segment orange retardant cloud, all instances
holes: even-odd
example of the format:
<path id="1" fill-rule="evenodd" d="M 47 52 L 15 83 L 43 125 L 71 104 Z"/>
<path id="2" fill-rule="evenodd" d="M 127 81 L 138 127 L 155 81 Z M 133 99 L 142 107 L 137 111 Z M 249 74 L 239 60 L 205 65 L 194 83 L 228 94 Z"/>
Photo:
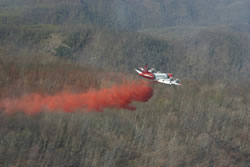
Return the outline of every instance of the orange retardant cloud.
<path id="1" fill-rule="evenodd" d="M 132 101 L 142 102 L 146 102 L 151 98 L 153 94 L 153 90 L 149 83 L 145 81 L 141 80 L 139 81 L 131 81 L 118 85 L 114 85 L 109 88 L 104 88 L 97 90 L 89 90 L 88 92 L 80 93 L 74 94 L 76 93 L 63 92 L 53 95 L 42 95 L 34 93 L 18 98 L 13 99 L 9 98 L 1 100 L 0 103 L 0 107 L 4 109 L 4 111 L 11 113 L 12 112 L 20 111 L 24 112 L 28 114 L 35 114 L 42 111 L 46 111 L 50 112 L 57 111 L 69 112 L 73 112 L 79 109 L 86 109 L 89 111 L 102 111 L 107 108 L 126 109 L 130 110 L 134 110 L 137 108 L 131 105 Z"/>

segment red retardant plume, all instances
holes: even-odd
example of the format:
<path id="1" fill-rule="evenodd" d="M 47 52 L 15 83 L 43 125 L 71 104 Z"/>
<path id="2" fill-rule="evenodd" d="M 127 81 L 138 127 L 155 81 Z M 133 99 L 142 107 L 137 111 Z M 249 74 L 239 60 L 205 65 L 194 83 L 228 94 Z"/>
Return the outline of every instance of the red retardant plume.
<path id="1" fill-rule="evenodd" d="M 99 90 L 91 90 L 87 92 L 83 93 L 74 94 L 74 93 L 63 92 L 52 96 L 47 95 L 33 94 L 26 95 L 20 98 L 12 99 L 5 99 L 0 102 L 0 107 L 4 109 L 7 112 L 22 111 L 28 114 L 34 114 L 43 111 L 53 111 L 58 110 L 66 112 L 71 112 L 75 111 L 79 109 L 86 109 L 89 111 L 102 111 L 106 108 L 127 109 L 131 110 L 135 110 L 137 108 L 131 105 L 132 101 L 144 102 L 148 101 L 153 95 L 153 90 L 149 83 L 145 81 L 141 80 L 139 81 L 132 81 L 124 83 L 120 85 L 114 85 L 110 88 L 103 88 Z"/>

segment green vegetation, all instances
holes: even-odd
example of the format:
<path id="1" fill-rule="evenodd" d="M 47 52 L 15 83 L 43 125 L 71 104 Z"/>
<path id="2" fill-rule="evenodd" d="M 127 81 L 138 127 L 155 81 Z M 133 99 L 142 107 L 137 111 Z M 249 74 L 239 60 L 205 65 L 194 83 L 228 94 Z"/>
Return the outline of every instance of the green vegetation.
<path id="1" fill-rule="evenodd" d="M 141 66 L 147 63 L 152 67 L 165 72 L 171 72 L 182 80 L 183 85 L 179 87 L 170 87 L 163 85 L 154 85 L 154 95 L 148 103 L 136 104 L 137 111 L 114 110 L 106 110 L 101 113 L 87 112 L 83 109 L 72 113 L 65 113 L 57 111 L 51 113 L 43 112 L 36 115 L 25 115 L 22 111 L 9 114 L 0 108 L 0 166 L 31 166 L 76 167 L 85 166 L 126 167 L 205 166 L 231 166 L 248 167 L 250 163 L 250 117 L 249 113 L 250 103 L 249 73 L 250 67 L 250 25 L 248 0 L 231 1 L 211 0 L 191 0 L 187 1 L 165 0 L 152 1 L 148 0 L 32 0 L 0 0 L 0 99 L 16 97 L 31 93 L 54 94 L 63 90 L 77 92 L 84 92 L 92 88 L 99 88 L 109 86 L 113 83 L 120 82 L 125 75 L 129 80 L 137 77 L 133 71 L 134 67 Z"/>

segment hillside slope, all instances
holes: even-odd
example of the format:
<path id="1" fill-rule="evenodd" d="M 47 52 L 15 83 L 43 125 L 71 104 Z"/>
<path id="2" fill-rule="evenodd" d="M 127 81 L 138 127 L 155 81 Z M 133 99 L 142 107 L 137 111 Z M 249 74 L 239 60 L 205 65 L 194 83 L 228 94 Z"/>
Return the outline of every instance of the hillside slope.
<path id="1" fill-rule="evenodd" d="M 249 85 L 250 51 L 249 0 L 187 0 L 45 0 L 0 0 L 0 166 L 7 167 L 13 166 L 28 167 L 79 167 L 83 166 L 100 167 L 146 167 L 215 166 L 250 167 L 250 89 Z M 143 104 L 131 101 L 134 97 L 124 91 L 125 103 L 137 107 L 135 111 L 124 110 L 134 108 L 127 105 L 122 105 L 119 109 L 113 99 L 119 104 L 125 104 L 119 97 L 120 87 L 116 87 L 115 91 L 110 94 L 109 88 L 122 82 L 126 79 L 128 83 L 133 83 L 135 79 L 144 79 L 135 74 L 134 68 L 146 64 L 164 72 L 170 72 L 181 79 L 182 86 L 176 87 L 152 83 L 148 87 L 150 100 Z M 93 105 L 97 103 L 106 104 L 106 98 L 115 106 L 95 111 L 85 109 L 87 104 Z M 73 95 L 104 90 L 101 103 L 99 96 L 72 96 Z M 60 106 L 65 103 L 64 97 L 74 107 L 77 103 L 77 108 L 65 108 Z M 45 101 L 43 97 L 57 97 Z M 132 89 L 132 94 L 138 94 L 137 89 Z M 69 96 L 63 96 L 62 92 L 67 92 Z"/>
<path id="2" fill-rule="evenodd" d="M 226 24 L 230 25 L 235 24 L 249 24 L 250 20 L 249 3 L 247 0 L 228 1 L 229 0 L 213 0 L 209 1 L 205 0 L 191 0 L 187 1 L 183 0 L 179 1 L 171 0 L 160 0 L 156 1 L 152 0 L 83 0 L 63 0 L 59 1 L 55 0 L 50 1 L 44 0 L 27 0 L 23 1 L 17 0 L 1 0 L 0 4 L 1 8 L 0 17 L 1 22 L 8 23 L 13 22 L 17 24 L 39 24 L 66 24 L 64 23 L 73 24 L 77 23 L 92 24 L 113 28 L 133 29 L 152 28 L 181 25 L 205 25 Z"/>
<path id="3" fill-rule="evenodd" d="M 227 80 L 236 81 L 239 79 L 245 79 L 249 78 L 249 68 L 250 58 L 249 53 L 250 37 L 248 32 L 244 32 L 236 31 L 231 28 L 221 26 L 207 27 L 189 27 L 185 28 L 175 27 L 156 30 L 144 30 L 140 32 L 129 32 L 117 30 L 110 30 L 88 25 L 68 25 L 60 26 L 54 25 L 10 26 L 0 26 L 1 55 L 6 55 L 47 56 L 47 60 L 56 57 L 77 62 L 82 64 L 86 64 L 117 71 L 128 71 L 132 72 L 135 67 L 148 63 L 150 66 L 162 71 L 173 72 L 176 76 L 203 80 Z"/>
<path id="4" fill-rule="evenodd" d="M 55 167 L 68 166 L 105 166 L 109 167 L 124 166 L 136 167 L 141 166 L 149 167 L 154 166 L 221 166 L 247 167 L 250 161 L 249 122 L 249 103 L 250 95 L 249 82 L 245 83 L 229 84 L 218 83 L 208 84 L 196 81 L 186 80 L 184 85 L 179 88 L 167 87 L 163 85 L 154 85 L 154 97 L 147 103 L 141 104 L 135 103 L 137 110 L 133 111 L 112 109 L 101 112 L 88 112 L 84 109 L 80 109 L 72 113 L 65 113 L 60 110 L 29 115 L 22 111 L 7 113 L 1 107 L 0 116 L 0 165 L 4 167 L 11 166 L 24 166 L 28 167 L 39 166 L 51 166 Z M 45 66 L 33 61 L 32 65 L 26 62 L 15 64 L 16 59 L 7 65 L 5 71 L 10 73 L 1 74 L 1 99 L 12 96 L 14 97 L 22 95 L 23 93 L 38 92 L 53 94 L 66 88 L 76 91 L 84 91 L 90 87 L 100 87 L 102 82 L 107 78 L 87 67 L 71 65 L 67 62 L 51 63 Z"/>

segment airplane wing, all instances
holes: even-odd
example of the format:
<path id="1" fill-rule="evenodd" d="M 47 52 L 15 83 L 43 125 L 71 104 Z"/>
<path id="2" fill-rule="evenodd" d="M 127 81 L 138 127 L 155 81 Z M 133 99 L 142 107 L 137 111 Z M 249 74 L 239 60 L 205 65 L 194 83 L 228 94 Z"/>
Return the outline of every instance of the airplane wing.
<path id="1" fill-rule="evenodd" d="M 171 83 L 170 79 L 159 79 L 155 81 L 161 83 L 171 85 Z"/>
<path id="2" fill-rule="evenodd" d="M 182 84 L 178 81 L 180 80 L 176 80 L 172 81 L 172 84 L 175 85 L 180 86 Z"/>
<path id="3" fill-rule="evenodd" d="M 170 85 L 175 85 L 180 86 L 181 84 L 179 80 L 178 79 L 172 80 L 174 79 L 159 79 L 155 81 L 157 82 Z"/>

